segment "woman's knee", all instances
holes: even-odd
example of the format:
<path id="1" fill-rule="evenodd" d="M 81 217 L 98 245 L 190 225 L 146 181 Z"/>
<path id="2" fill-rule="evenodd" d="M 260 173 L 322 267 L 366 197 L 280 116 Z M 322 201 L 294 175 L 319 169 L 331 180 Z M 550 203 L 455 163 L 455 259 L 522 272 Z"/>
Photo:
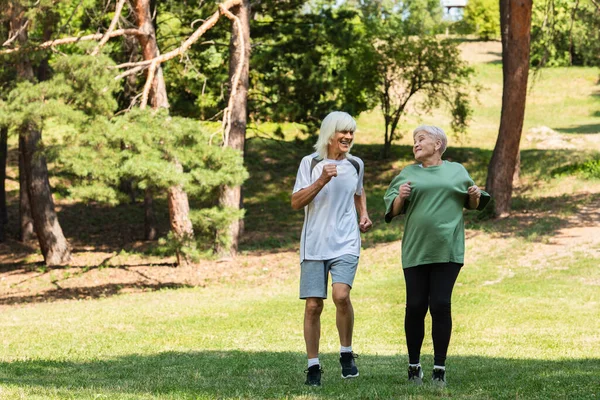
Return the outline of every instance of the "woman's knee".
<path id="1" fill-rule="evenodd" d="M 411 316 L 415 316 L 422 317 L 424 318 L 427 313 L 429 306 L 428 302 L 424 301 L 425 302 L 417 302 L 411 301 L 413 302 L 407 302 L 406 305 L 406 314 Z"/>
<path id="2" fill-rule="evenodd" d="M 430 307 L 430 312 L 432 316 L 432 318 L 441 317 L 447 316 L 451 314 L 451 302 L 449 301 L 434 301 L 436 302 L 431 302 Z"/>

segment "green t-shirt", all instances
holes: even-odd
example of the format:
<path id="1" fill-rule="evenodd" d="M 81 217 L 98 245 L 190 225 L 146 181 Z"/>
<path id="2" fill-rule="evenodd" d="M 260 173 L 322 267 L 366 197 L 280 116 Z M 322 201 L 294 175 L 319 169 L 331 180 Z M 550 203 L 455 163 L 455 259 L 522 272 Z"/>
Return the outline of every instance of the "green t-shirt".
<path id="1" fill-rule="evenodd" d="M 444 161 L 441 165 L 424 168 L 416 164 L 405 167 L 392 181 L 384 197 L 386 208 L 385 221 L 389 223 L 392 219 L 391 214 L 392 205 L 399 192 L 399 187 L 406 182 L 411 182 L 411 194 L 405 201 L 401 214 L 406 214 L 404 224 L 404 233 L 402 241 L 402 261 L 403 269 L 425 264 L 453 262 L 463 264 L 465 243 L 463 212 L 463 207 L 469 208 L 467 188 L 475 184 L 466 170 L 460 163 Z M 489 202 L 491 196 L 482 190 L 478 210 L 482 210 Z"/>

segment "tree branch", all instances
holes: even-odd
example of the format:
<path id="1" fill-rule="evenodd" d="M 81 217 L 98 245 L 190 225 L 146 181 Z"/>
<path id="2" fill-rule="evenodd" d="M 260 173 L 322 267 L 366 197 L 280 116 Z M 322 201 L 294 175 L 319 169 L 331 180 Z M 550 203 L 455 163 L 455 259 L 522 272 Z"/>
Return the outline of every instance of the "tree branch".
<path id="1" fill-rule="evenodd" d="M 108 29 L 96 47 L 91 54 L 93 56 L 97 55 L 100 50 L 104 45 L 110 38 L 110 34 L 116 26 L 120 17 L 123 6 L 124 6 L 125 0 L 118 0 L 115 10 L 115 14 L 110 24 Z"/>
<path id="2" fill-rule="evenodd" d="M 98 40 L 102 38 L 104 35 L 100 33 L 77 37 L 70 37 L 58 39 L 53 40 L 45 42 L 41 44 L 36 47 L 38 49 L 44 49 L 58 45 L 74 43 L 82 41 Z M 131 35 L 135 36 L 139 35 L 143 35 L 144 33 L 137 29 L 121 29 L 110 32 L 108 35 L 110 39 L 111 38 L 126 35 Z M 0 54 L 7 54 L 15 52 L 20 50 L 20 48 L 16 48 L 12 49 L 7 49 L 0 51 Z"/>
<path id="3" fill-rule="evenodd" d="M 219 7 L 222 13 L 228 18 L 234 22 L 234 24 L 238 31 L 238 48 L 240 55 L 232 81 L 232 86 L 227 107 L 224 111 L 223 122 L 224 131 L 223 146 L 227 146 L 231 127 L 231 111 L 239 83 L 243 68 L 245 64 L 245 41 L 244 41 L 242 25 L 240 19 L 222 6 L 221 4 Z"/>
<path id="4" fill-rule="evenodd" d="M 5 41 L 2 45 L 4 47 L 8 46 L 11 43 L 19 36 L 24 29 L 26 29 L 29 24 L 30 21 L 28 19 L 17 31 L 14 35 Z"/>
<path id="5" fill-rule="evenodd" d="M 181 55 L 191 47 L 191 45 L 198 41 L 201 36 L 207 31 L 214 26 L 220 17 L 223 10 L 227 10 L 242 3 L 242 0 L 228 0 L 219 5 L 219 10 L 217 11 L 209 18 L 187 39 L 178 48 L 168 52 L 153 59 L 137 62 L 120 64 L 112 68 L 116 69 L 142 66 L 146 66 L 146 67 L 156 60 L 159 64 Z M 139 71 L 134 68 L 123 73 L 118 77 L 122 78 L 137 72 Z"/>
<path id="6" fill-rule="evenodd" d="M 140 105 L 140 109 L 145 109 L 148 101 L 149 93 L 152 87 L 154 79 L 155 71 L 157 70 L 159 63 L 154 59 L 150 65 L 148 72 L 147 79 L 144 88 Z"/>

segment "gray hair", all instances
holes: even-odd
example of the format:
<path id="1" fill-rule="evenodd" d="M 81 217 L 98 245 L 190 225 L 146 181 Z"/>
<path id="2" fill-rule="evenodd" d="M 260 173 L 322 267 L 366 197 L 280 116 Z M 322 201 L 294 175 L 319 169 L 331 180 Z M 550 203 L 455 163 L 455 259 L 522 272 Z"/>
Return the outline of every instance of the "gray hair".
<path id="1" fill-rule="evenodd" d="M 347 131 L 355 132 L 357 127 L 356 122 L 352 116 L 345 112 L 335 111 L 327 115 L 323 120 L 321 124 L 319 136 L 317 142 L 314 146 L 315 149 L 321 158 L 327 158 L 328 150 L 328 146 L 336 132 Z M 354 140 L 350 145 L 350 149 L 353 144 Z"/>
<path id="2" fill-rule="evenodd" d="M 424 132 L 435 140 L 440 140 L 441 142 L 440 154 L 444 153 L 447 147 L 447 136 L 441 128 L 434 126 L 425 125 L 421 125 L 416 128 L 413 132 L 413 140 L 419 132 Z"/>

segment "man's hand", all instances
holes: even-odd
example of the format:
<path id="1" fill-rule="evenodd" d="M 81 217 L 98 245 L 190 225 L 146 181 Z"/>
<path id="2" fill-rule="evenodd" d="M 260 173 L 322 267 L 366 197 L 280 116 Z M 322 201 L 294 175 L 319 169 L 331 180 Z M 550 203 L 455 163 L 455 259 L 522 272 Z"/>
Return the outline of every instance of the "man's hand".
<path id="1" fill-rule="evenodd" d="M 325 164 L 323 168 L 321 176 L 319 178 L 322 182 L 324 184 L 328 183 L 332 178 L 337 176 L 337 168 L 335 164 Z"/>
<path id="2" fill-rule="evenodd" d="M 359 224 L 359 228 L 362 233 L 364 233 L 370 230 L 373 224 L 372 223 L 372 222 L 368 216 L 362 216 L 360 219 Z"/>

